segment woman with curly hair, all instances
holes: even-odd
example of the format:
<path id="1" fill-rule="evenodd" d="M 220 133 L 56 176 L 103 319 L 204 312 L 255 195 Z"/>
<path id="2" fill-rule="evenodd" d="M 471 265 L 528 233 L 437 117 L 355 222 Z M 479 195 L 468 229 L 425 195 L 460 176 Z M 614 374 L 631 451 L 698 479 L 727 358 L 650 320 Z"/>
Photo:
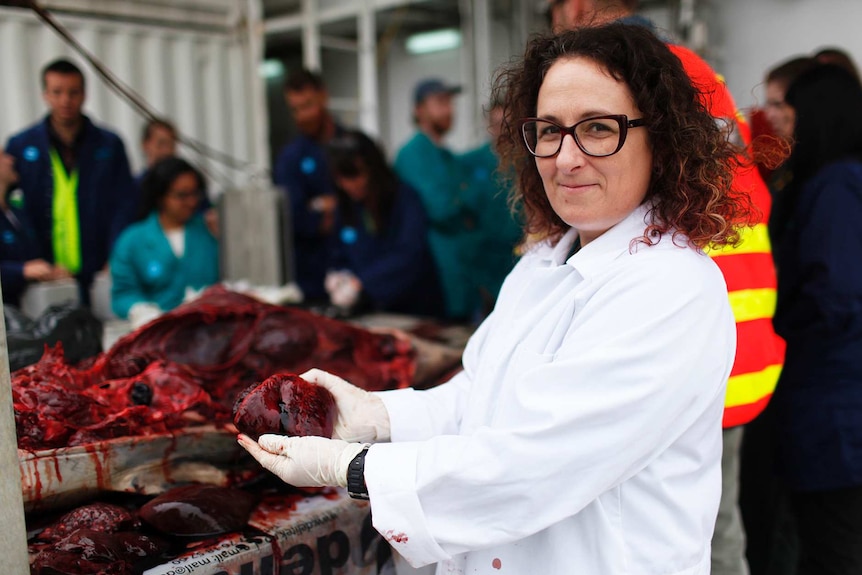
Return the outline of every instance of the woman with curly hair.
<path id="1" fill-rule="evenodd" d="M 239 441 L 265 466 L 293 485 L 346 485 L 353 496 L 370 498 L 374 525 L 413 566 L 437 563 L 437 573 L 526 573 L 596 575 L 648 574 L 700 575 L 710 572 L 710 541 L 720 498 L 721 423 L 726 383 L 734 359 L 735 326 L 722 273 L 701 248 L 736 242 L 735 226 L 747 216 L 747 202 L 729 189 L 735 150 L 701 103 L 678 59 L 648 30 L 615 23 L 532 40 L 523 59 L 502 76 L 508 123 L 505 157 L 519 173 L 518 199 L 523 202 L 528 225 L 527 251 L 503 284 L 496 308 L 467 344 L 463 371 L 434 389 L 368 393 L 315 369 L 305 376 L 331 390 L 339 413 L 333 439 L 262 436 L 258 444 L 242 436 Z"/>

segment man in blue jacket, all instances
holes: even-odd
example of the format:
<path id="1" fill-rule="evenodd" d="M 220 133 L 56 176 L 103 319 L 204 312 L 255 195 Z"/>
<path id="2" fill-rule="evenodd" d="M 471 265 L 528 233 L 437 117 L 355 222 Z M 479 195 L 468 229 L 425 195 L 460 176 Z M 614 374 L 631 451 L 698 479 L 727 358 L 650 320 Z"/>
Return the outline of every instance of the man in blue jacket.
<path id="1" fill-rule="evenodd" d="M 302 290 L 306 301 L 329 301 L 324 287 L 324 278 L 329 266 L 326 247 L 333 231 L 337 204 L 331 176 L 327 164 L 325 144 L 342 131 L 327 108 L 328 94 L 322 79 L 319 75 L 304 69 L 290 75 L 285 85 L 285 98 L 293 116 L 299 135 L 280 152 L 274 167 L 274 183 L 284 188 L 292 219 L 295 279 Z"/>
<path id="2" fill-rule="evenodd" d="M 50 113 L 40 122 L 11 137 L 6 147 L 7 153 L 15 158 L 24 208 L 32 223 L 40 250 L 54 264 L 70 271 L 78 280 L 82 302 L 89 303 L 89 287 L 95 274 L 106 265 L 114 241 L 125 226 L 133 219 L 138 197 L 122 140 L 116 134 L 95 125 L 82 111 L 85 95 L 85 81 L 82 71 L 68 60 L 58 59 L 46 66 L 42 71 L 43 96 Z"/>

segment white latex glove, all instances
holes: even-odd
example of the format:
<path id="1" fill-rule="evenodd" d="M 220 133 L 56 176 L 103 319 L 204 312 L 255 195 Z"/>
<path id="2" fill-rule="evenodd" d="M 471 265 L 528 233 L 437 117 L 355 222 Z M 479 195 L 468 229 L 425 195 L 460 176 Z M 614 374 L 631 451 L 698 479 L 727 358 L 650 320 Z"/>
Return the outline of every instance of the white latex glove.
<path id="1" fill-rule="evenodd" d="M 161 315 L 163 311 L 157 304 L 150 302 L 139 302 L 131 306 L 128 313 L 128 318 L 133 329 L 136 329 L 140 327 Z"/>
<path id="2" fill-rule="evenodd" d="M 360 443 L 349 443 L 341 440 L 310 436 L 306 437 L 290 437 L 271 434 L 262 435 L 256 443 L 246 435 L 240 434 L 237 441 L 263 466 L 288 484 L 299 487 L 314 487 L 333 486 L 346 487 L 349 463 L 366 446 Z"/>
<path id="3" fill-rule="evenodd" d="M 358 300 L 362 287 L 362 282 L 352 272 L 345 270 L 333 271 L 327 273 L 324 283 L 325 288 L 333 305 L 343 308 L 348 309 L 354 306 Z"/>
<path id="4" fill-rule="evenodd" d="M 376 395 L 351 384 L 340 377 L 319 369 L 312 369 L 300 375 L 303 379 L 317 384 L 328 390 L 334 398 L 338 412 L 333 432 L 333 438 L 351 442 L 386 442 L 390 440 L 390 419 L 383 401 Z"/>

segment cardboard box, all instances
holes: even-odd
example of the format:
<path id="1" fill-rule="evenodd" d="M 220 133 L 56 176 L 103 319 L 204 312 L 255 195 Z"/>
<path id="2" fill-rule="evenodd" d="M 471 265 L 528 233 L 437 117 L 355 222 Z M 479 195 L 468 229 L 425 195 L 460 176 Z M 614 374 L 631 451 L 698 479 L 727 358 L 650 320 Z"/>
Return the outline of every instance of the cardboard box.
<path id="1" fill-rule="evenodd" d="M 325 491 L 319 495 L 307 497 L 296 495 L 275 495 L 266 497 L 253 513 L 249 521 L 250 529 L 240 534 L 231 534 L 217 541 L 204 544 L 164 564 L 145 571 L 145 575 L 374 575 L 390 556 L 389 544 L 372 528 L 369 504 L 351 499 L 343 489 Z"/>

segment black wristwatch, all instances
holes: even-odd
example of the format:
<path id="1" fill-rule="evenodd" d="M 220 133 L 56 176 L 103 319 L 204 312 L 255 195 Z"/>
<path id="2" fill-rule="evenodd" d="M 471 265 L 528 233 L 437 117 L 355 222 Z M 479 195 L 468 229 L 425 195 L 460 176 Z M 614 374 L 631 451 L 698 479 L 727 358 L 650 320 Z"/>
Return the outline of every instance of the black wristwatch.
<path id="1" fill-rule="evenodd" d="M 368 492 L 364 477 L 365 457 L 371 444 L 366 444 L 363 448 L 351 461 L 348 468 L 347 477 L 347 487 L 348 493 L 351 498 L 363 500 L 369 500 Z"/>

